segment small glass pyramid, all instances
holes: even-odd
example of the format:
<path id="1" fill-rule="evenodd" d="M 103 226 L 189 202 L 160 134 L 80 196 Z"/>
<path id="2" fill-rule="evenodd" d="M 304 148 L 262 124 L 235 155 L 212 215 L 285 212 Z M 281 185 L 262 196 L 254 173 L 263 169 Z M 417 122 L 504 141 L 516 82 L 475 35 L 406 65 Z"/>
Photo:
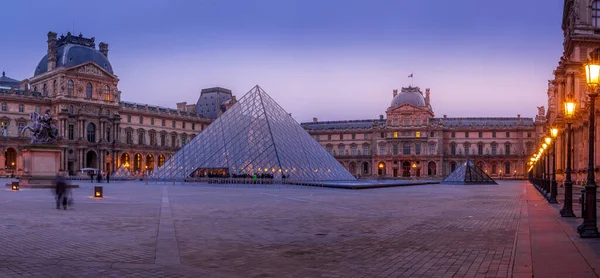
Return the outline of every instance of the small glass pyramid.
<path id="1" fill-rule="evenodd" d="M 280 179 L 311 181 L 345 181 L 357 179 L 351 174 L 300 126 L 291 116 L 257 85 L 241 98 L 233 106 L 185 145 L 162 166 L 156 170 L 153 176 L 160 180 L 178 180 L 192 176 L 221 176 L 242 177 L 265 176 Z"/>
<path id="2" fill-rule="evenodd" d="M 480 168 L 474 163 L 470 160 L 467 160 L 445 178 L 441 183 L 444 184 L 498 184 L 490 177 Z"/>

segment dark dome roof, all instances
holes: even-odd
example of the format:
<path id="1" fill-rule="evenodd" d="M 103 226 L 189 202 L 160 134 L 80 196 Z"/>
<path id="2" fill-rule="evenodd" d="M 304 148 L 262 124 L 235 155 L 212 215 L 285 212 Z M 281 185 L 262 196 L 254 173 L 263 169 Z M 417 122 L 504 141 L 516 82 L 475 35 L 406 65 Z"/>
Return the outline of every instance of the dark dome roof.
<path id="1" fill-rule="evenodd" d="M 424 97 L 422 93 L 418 87 L 409 87 L 407 88 L 402 88 L 400 93 L 394 97 L 391 103 L 390 108 L 394 108 L 404 104 L 408 104 L 419 107 L 426 107 L 426 103 Z"/>
<path id="2" fill-rule="evenodd" d="M 112 67 L 107 57 L 93 47 L 68 43 L 58 47 L 56 57 L 57 56 L 56 67 L 71 67 L 89 62 L 93 62 L 99 66 L 112 74 L 113 72 Z M 38 64 L 35 70 L 34 77 L 48 71 L 47 64 L 48 57 L 46 54 Z"/>

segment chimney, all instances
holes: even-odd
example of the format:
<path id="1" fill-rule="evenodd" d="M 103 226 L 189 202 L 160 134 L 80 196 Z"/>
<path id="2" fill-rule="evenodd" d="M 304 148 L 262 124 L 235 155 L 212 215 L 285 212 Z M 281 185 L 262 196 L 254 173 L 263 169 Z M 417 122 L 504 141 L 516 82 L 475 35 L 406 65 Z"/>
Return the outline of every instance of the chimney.
<path id="1" fill-rule="evenodd" d="M 447 118 L 447 115 L 445 114 L 444 113 L 443 118 Z"/>
<path id="2" fill-rule="evenodd" d="M 103 42 L 102 42 L 100 43 L 99 44 L 99 52 L 101 52 L 104 56 L 108 57 L 108 51 L 109 51 L 108 47 L 109 45 Z"/>
<path id="3" fill-rule="evenodd" d="M 313 121 L 314 123 L 318 122 L 318 118 L 317 117 L 313 117 Z"/>
<path id="4" fill-rule="evenodd" d="M 380 120 L 383 120 L 384 118 L 384 116 L 382 115 L 380 115 Z"/>
<path id="5" fill-rule="evenodd" d="M 47 71 L 50 71 L 56 68 L 56 52 L 57 38 L 56 40 L 57 34 L 54 32 L 48 32 L 47 37 L 48 39 L 47 44 L 48 42 L 47 57 L 48 57 L 47 62 Z"/>
<path id="6" fill-rule="evenodd" d="M 398 89 L 394 89 L 393 92 L 393 97 L 396 97 L 398 93 Z"/>
<path id="7" fill-rule="evenodd" d="M 426 96 L 425 98 L 426 106 L 430 106 L 430 88 L 426 88 Z"/>
<path id="8" fill-rule="evenodd" d="M 186 111 L 186 108 L 187 102 L 179 102 L 181 103 L 176 103 L 177 109 L 177 110 L 182 111 Z"/>

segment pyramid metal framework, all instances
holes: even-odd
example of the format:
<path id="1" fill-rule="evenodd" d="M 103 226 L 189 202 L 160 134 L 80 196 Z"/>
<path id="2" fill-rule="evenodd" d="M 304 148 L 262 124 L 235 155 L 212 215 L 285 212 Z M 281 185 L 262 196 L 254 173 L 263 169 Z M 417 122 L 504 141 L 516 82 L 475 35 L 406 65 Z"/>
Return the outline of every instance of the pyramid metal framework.
<path id="1" fill-rule="evenodd" d="M 267 174 L 272 175 L 274 179 L 281 179 L 283 175 L 289 180 L 317 181 L 322 180 L 356 180 L 356 178 L 351 174 L 300 126 L 296 121 L 263 90 L 257 85 L 241 98 L 233 106 L 185 145 L 162 166 L 155 171 L 154 177 L 160 180 L 181 180 L 188 177 L 199 169 L 227 169 L 230 175 L 255 175 Z"/>
<path id="2" fill-rule="evenodd" d="M 474 163 L 471 160 L 467 160 L 463 163 L 449 175 L 440 183 L 445 184 L 498 184 L 490 177 L 480 168 Z"/>

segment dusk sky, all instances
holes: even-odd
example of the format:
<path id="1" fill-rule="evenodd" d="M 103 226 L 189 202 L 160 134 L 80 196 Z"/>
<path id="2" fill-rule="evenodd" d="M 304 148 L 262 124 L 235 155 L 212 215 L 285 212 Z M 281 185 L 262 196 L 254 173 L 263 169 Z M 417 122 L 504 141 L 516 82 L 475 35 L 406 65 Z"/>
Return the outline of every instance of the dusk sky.
<path id="1" fill-rule="evenodd" d="M 22 0 L 5 2 L 0 20 L 0 69 L 14 79 L 28 79 L 47 50 L 47 31 L 65 34 L 70 30 L 109 44 L 109 57 L 115 73 L 120 79 L 119 88 L 122 92 L 122 100 L 171 107 L 177 102 L 195 103 L 202 88 L 218 86 L 231 89 L 238 98 L 258 84 L 299 122 L 310 121 L 314 116 L 322 120 L 377 119 L 391 103 L 393 89 L 413 84 L 422 88 L 431 88 L 432 105 L 436 116 L 463 117 L 514 117 L 518 114 L 534 118 L 537 106 L 546 105 L 547 80 L 551 78 L 562 52 L 562 32 L 560 28 L 563 0 L 511 0 L 493 1 L 471 0 L 410 0 L 370 1 L 285 0 L 229 1 L 225 0 L 165 1 L 45 1 Z M 414 72 L 414 81 L 407 77 Z"/>

